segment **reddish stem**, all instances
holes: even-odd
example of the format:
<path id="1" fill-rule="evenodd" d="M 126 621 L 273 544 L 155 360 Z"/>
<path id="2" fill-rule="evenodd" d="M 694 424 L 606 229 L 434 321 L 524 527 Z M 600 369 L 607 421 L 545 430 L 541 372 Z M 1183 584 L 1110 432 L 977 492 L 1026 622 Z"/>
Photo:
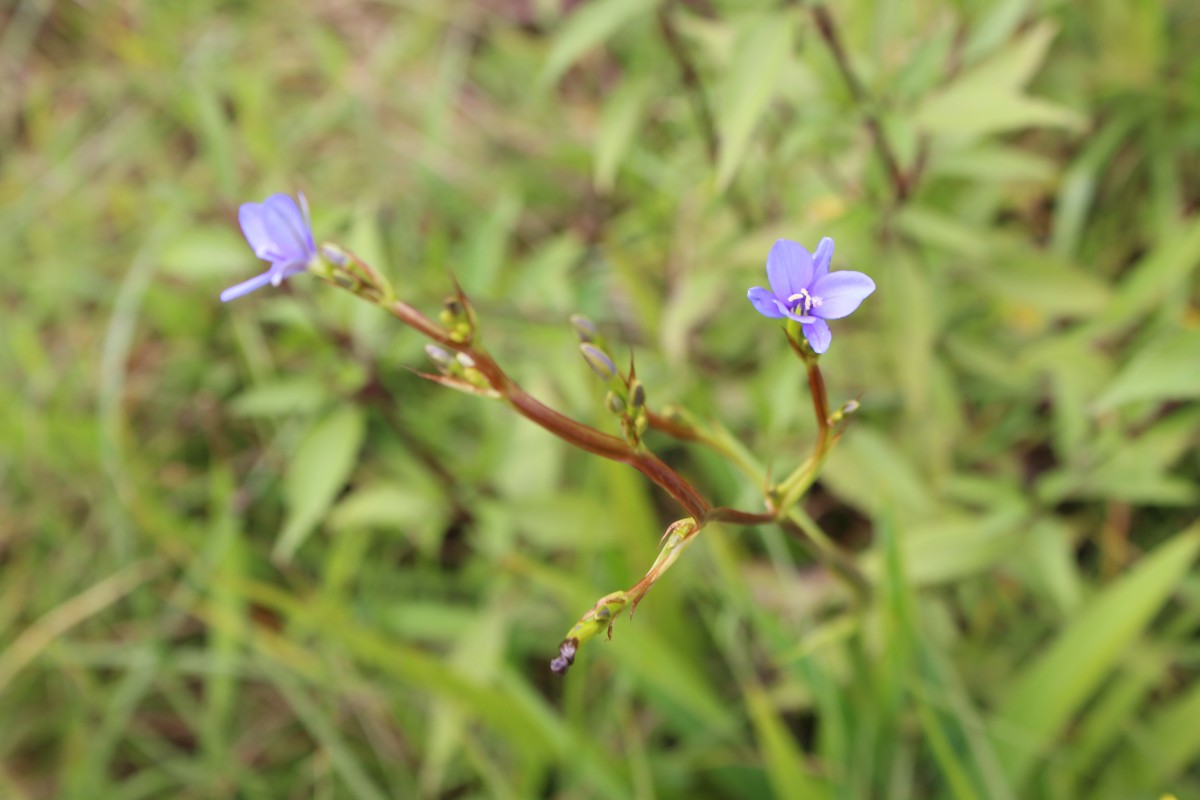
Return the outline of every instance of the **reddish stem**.
<path id="1" fill-rule="evenodd" d="M 827 391 L 823 376 L 815 359 L 811 360 L 805 360 L 806 368 L 815 414 L 819 427 L 818 439 L 815 449 L 816 454 L 824 454 L 828 445 L 830 431 L 828 398 Z"/>
<path id="2" fill-rule="evenodd" d="M 488 354 L 473 348 L 471 344 L 457 341 L 442 327 L 411 306 L 400 301 L 395 301 L 386 308 L 403 322 L 444 347 L 467 355 L 473 362 L 473 366 L 504 399 L 520 414 L 554 435 L 590 453 L 633 466 L 674 497 L 698 523 L 707 518 L 712 506 L 694 487 L 653 454 L 633 447 L 624 440 L 604 433 L 574 420 L 548 407 L 526 392 L 502 370 Z"/>
<path id="3" fill-rule="evenodd" d="M 704 442 L 703 437 L 689 425 L 681 423 L 659 414 L 647 408 L 646 416 L 649 427 L 659 431 L 681 441 Z"/>

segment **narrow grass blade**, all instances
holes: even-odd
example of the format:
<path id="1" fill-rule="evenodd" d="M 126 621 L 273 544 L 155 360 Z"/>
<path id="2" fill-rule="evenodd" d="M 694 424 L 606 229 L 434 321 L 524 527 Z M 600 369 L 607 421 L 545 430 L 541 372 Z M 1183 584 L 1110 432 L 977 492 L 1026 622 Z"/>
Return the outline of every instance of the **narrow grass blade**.
<path id="1" fill-rule="evenodd" d="M 1200 549 L 1200 525 L 1196 525 L 1156 550 L 1127 574 L 1105 589 L 1012 683 L 999 704 L 993 727 L 995 745 L 1006 770 L 1016 786 L 1023 783 L 1076 713 L 1109 674 L 1125 649 L 1142 633 L 1187 572 Z"/>

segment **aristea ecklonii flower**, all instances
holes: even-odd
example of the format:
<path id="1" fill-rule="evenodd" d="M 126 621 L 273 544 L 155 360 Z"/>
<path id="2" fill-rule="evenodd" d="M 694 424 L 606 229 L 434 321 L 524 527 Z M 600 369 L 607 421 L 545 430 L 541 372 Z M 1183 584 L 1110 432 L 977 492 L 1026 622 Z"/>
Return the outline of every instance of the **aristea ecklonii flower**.
<path id="1" fill-rule="evenodd" d="M 871 278 L 860 272 L 844 270 L 830 273 L 829 268 L 834 248 L 833 239 L 826 237 L 820 241 L 815 255 L 796 242 L 785 239 L 778 240 L 769 253 L 766 266 L 770 288 L 754 287 L 748 290 L 747 297 L 761 315 L 771 318 L 786 318 L 799 322 L 803 333 L 815 353 L 825 353 L 833 337 L 825 320 L 842 318 L 851 314 L 876 287 Z"/>
<path id="2" fill-rule="evenodd" d="M 301 192 L 299 205 L 292 197 L 284 194 L 274 194 L 261 203 L 245 203 L 239 209 L 239 221 L 244 235 L 257 257 L 272 264 L 267 271 L 249 280 L 229 288 L 221 293 L 220 299 L 224 302 L 240 297 L 268 284 L 279 286 L 283 280 L 295 274 L 306 271 L 311 261 L 319 256 L 313 237 L 306 199 Z"/>

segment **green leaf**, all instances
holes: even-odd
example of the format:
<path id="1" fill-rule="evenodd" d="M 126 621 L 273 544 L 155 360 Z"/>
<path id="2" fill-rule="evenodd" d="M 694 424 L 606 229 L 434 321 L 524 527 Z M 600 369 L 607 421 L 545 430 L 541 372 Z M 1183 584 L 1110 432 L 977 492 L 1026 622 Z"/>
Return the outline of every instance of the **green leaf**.
<path id="1" fill-rule="evenodd" d="M 900 450 L 892 440 L 863 424 L 851 427 L 831 456 L 824 472 L 823 481 L 829 484 L 837 494 L 863 509 L 874 513 L 886 508 L 893 508 L 906 514 L 921 516 L 928 515 L 935 507 L 934 499 L 927 488 L 927 483 L 908 455 Z"/>
<path id="2" fill-rule="evenodd" d="M 897 224 L 902 231 L 922 243 L 976 260 L 985 259 L 989 254 L 989 249 L 983 240 L 984 234 L 980 229 L 942 211 L 915 205 L 904 208 L 896 217 Z"/>
<path id="3" fill-rule="evenodd" d="M 1169 293 L 1177 291 L 1200 264 L 1200 219 L 1193 219 L 1173 236 L 1162 242 L 1130 269 L 1127 278 L 1121 282 L 1106 312 L 1100 316 L 1101 323 L 1107 327 L 1119 327 L 1135 320 L 1159 306 Z"/>
<path id="4" fill-rule="evenodd" d="M 1051 240 L 1051 251 L 1062 257 L 1075 255 L 1081 240 L 1088 211 L 1094 199 L 1101 177 L 1111 164 L 1114 153 L 1122 145 L 1139 116 L 1131 110 L 1127 110 L 1106 124 L 1100 132 L 1093 136 L 1087 146 L 1063 175 L 1056 203 Z"/>
<path id="5" fill-rule="evenodd" d="M 1187 573 L 1200 549 L 1200 526 L 1194 526 L 1163 545 L 1093 599 L 1076 619 L 1015 678 L 1001 699 L 992 728 L 998 754 L 1014 784 L 1022 784 L 1036 764 L 1110 672 L 1127 648 L 1141 635 Z"/>
<path id="6" fill-rule="evenodd" d="M 252 387 L 233 398 L 229 405 L 230 411 L 236 415 L 248 417 L 276 417 L 315 412 L 326 403 L 329 393 L 326 386 L 317 381 L 303 378 L 297 378 L 266 383 Z"/>
<path id="7" fill-rule="evenodd" d="M 1090 706 L 1078 729 L 1077 741 L 1072 754 L 1073 767 L 1081 775 L 1091 773 L 1111 753 L 1114 746 L 1129 734 L 1130 721 L 1142 716 L 1139 711 L 1165 672 L 1170 669 L 1172 660 L 1169 653 L 1143 642 L 1130 651 L 1120 667 L 1120 672 L 1105 689 L 1101 697 Z M 1128 767 L 1119 763 L 1113 766 Z"/>
<path id="8" fill-rule="evenodd" d="M 414 489 L 394 484 L 387 483 L 372 485 L 353 491 L 333 509 L 328 518 L 330 528 L 335 531 L 366 527 L 401 528 L 408 524 L 420 521 L 429 515 L 437 515 L 441 507 L 439 498 L 432 496 L 424 489 Z"/>
<path id="9" fill-rule="evenodd" d="M 294 678 L 281 672 L 275 672 L 272 677 L 272 685 L 279 693 L 294 713 L 297 720 L 320 746 L 320 751 L 343 782 L 350 796 L 362 800 L 383 800 L 388 796 L 371 779 L 367 770 L 355 750 L 345 738 L 335 715 L 309 697 Z"/>
<path id="10" fill-rule="evenodd" d="M 228 277 L 244 271 L 248 277 L 259 267 L 266 267 L 256 259 L 244 240 L 229 226 L 187 228 L 176 235 L 164 245 L 160 265 L 164 273 L 188 279 L 202 279 L 212 277 Z"/>
<path id="11" fill-rule="evenodd" d="M 1152 342 L 1141 350 L 1120 372 L 1095 402 L 1095 410 L 1102 412 L 1131 402 L 1148 400 L 1159 401 L 1194 399 L 1200 396 L 1200 329 L 1174 332 Z"/>
<path id="12" fill-rule="evenodd" d="M 996 262 L 997 268 L 980 270 L 980 279 L 992 287 L 996 294 L 1005 296 L 1014 306 L 1052 318 L 1084 316 L 1099 312 L 1108 304 L 1112 294 L 1107 285 L 1094 275 L 1043 250 L 1018 241 L 1009 241 L 1000 237 L 988 237 L 984 240 L 997 255 Z"/>
<path id="13" fill-rule="evenodd" d="M 1056 175 L 1057 165 L 1050 159 L 1013 147 L 981 142 L 975 146 L 955 151 L 940 152 L 932 156 L 928 174 L 968 178 L 986 182 L 1032 181 L 1037 182 L 1049 181 Z"/>
<path id="14" fill-rule="evenodd" d="M 1193 685 L 1191 688 L 1172 698 L 1166 707 L 1149 720 L 1145 737 L 1139 741 L 1137 751 L 1143 763 L 1149 766 L 1158 781 L 1167 781 L 1176 778 L 1183 770 L 1195 765 L 1200 752 L 1200 725 L 1195 724 L 1200 717 L 1200 685 Z"/>
<path id="15" fill-rule="evenodd" d="M 284 483 L 284 492 L 288 509 L 286 520 L 273 552 L 275 560 L 287 561 L 320 522 L 351 474 L 365 433 L 365 423 L 361 410 L 354 406 L 345 406 L 319 421 L 300 445 L 291 461 Z"/>
<path id="16" fill-rule="evenodd" d="M 974 25 L 969 26 L 969 35 L 962 51 L 964 62 L 970 64 L 991 53 L 1003 44 L 1019 26 L 1025 17 L 1032 0 L 1006 0 L 984 6 L 988 9 Z"/>
<path id="17" fill-rule="evenodd" d="M 963 74 L 963 81 L 977 81 L 981 84 L 1007 90 L 1014 91 L 1026 86 L 1037 72 L 1045 58 L 1047 51 L 1057 32 L 1056 24 L 1044 20 L 998 51 L 991 58 L 981 62 Z"/>
<path id="18" fill-rule="evenodd" d="M 621 27 L 637 17 L 655 12 L 659 0 L 593 0 L 572 12 L 554 40 L 539 80 L 543 87 L 556 82 L 584 53 L 606 41 Z"/>
<path id="19" fill-rule="evenodd" d="M 1053 24 L 1047 22 L 1037 26 L 987 60 L 964 72 L 947 87 L 927 98 L 915 112 L 914 119 L 917 125 L 929 132 L 962 135 L 979 135 L 1029 127 L 1055 127 L 1082 128 L 1086 120 L 1076 112 L 1045 100 L 1024 95 L 1021 90 L 1037 71 L 1056 32 Z"/>
<path id="20" fill-rule="evenodd" d="M 677 720 L 704 727 L 710 737 L 728 739 L 736 735 L 737 725 L 734 714 L 713 684 L 706 680 L 696 664 L 663 636 L 653 636 L 626 630 L 623 635 L 614 637 L 606 651 L 616 653 L 624 670 L 664 713 L 670 713 Z"/>
<path id="21" fill-rule="evenodd" d="M 1108 356 L 1088 346 L 1087 341 L 1076 335 L 1068 334 L 1044 341 L 1036 352 L 1031 352 L 1026 363 L 1030 371 L 1045 372 L 1049 378 L 1053 400 L 1052 411 L 1054 423 L 1055 445 L 1067 463 L 1084 463 L 1078 459 L 1080 454 L 1092 446 L 1092 420 L 1087 407 L 1106 383 L 1112 379 L 1114 366 Z"/>
<path id="22" fill-rule="evenodd" d="M 745 688 L 745 700 L 763 756 L 775 797 L 790 800 L 827 797 L 826 789 L 806 772 L 803 766 L 805 762 L 804 754 L 797 746 L 794 738 L 787 730 L 777 716 L 762 688 L 754 684 Z"/>
<path id="23" fill-rule="evenodd" d="M 354 209 L 351 226 L 344 243 L 360 258 L 386 276 L 390 271 L 384 232 L 381 226 L 377 204 L 366 199 L 360 199 Z"/>
<path id="24" fill-rule="evenodd" d="M 236 139 L 230 119 L 222 105 L 222 89 L 214 84 L 201 68 L 189 73 L 192 77 L 185 91 L 181 92 L 193 115 L 192 125 L 204 149 L 208 166 L 222 195 L 228 197 L 234 194 L 237 183 Z"/>
<path id="25" fill-rule="evenodd" d="M 921 631 L 918 597 L 907 569 L 915 563 L 906 546 L 907 535 L 902 537 L 890 515 L 884 514 L 879 520 L 879 547 L 883 564 L 880 572 L 881 602 L 889 656 L 887 660 L 893 679 L 892 695 L 897 701 L 908 694 L 916 705 L 927 743 L 953 797 L 968 800 L 986 797 L 996 800 L 1010 800 L 1012 793 L 1000 770 L 995 752 L 983 731 L 975 708 L 960 681 L 930 638 Z"/>
<path id="26" fill-rule="evenodd" d="M 911 527 L 912 533 L 902 539 L 901 545 L 909 578 L 919 587 L 953 581 L 985 570 L 1011 554 L 1021 545 L 1027 535 L 1024 524 L 1026 512 L 1023 508 L 1015 507 L 983 515 L 961 515 L 950 519 L 925 521 Z M 878 566 L 872 558 L 863 563 L 866 570 L 872 571 Z"/>
<path id="27" fill-rule="evenodd" d="M 793 29 L 789 23 L 774 16 L 766 16 L 756 21 L 738 40 L 727 79 L 722 87 L 721 100 L 716 112 L 721 145 L 716 172 L 717 191 L 724 191 L 732 181 L 751 142 L 752 134 L 765 113 L 775 93 L 777 82 L 791 47 Z"/>
<path id="28" fill-rule="evenodd" d="M 328 524 L 330 532 L 339 533 L 365 529 L 400 531 L 406 540 L 426 553 L 434 552 L 446 527 L 446 519 L 449 509 L 438 486 L 426 478 L 411 485 L 394 483 L 375 483 L 353 490 L 331 510 L 328 516 Z"/>
<path id="29" fill-rule="evenodd" d="M 608 192 L 612 190 L 620 163 L 628 150 L 648 102 L 653 84 L 646 80 L 629 80 L 622 84 L 605 106 L 595 144 L 595 161 L 593 179 L 600 192 Z"/>
<path id="30" fill-rule="evenodd" d="M 1074 111 L 1043 100 L 984 86 L 973 85 L 962 88 L 956 84 L 951 88 L 927 100 L 916 113 L 915 122 L 928 132 L 962 135 L 981 135 L 1032 127 L 1057 127 L 1083 129 L 1085 119 Z"/>
<path id="31" fill-rule="evenodd" d="M 1084 467 L 1068 467 L 1046 473 L 1039 481 L 1037 489 L 1040 496 L 1052 502 L 1057 502 L 1069 496 L 1161 505 L 1191 505 L 1197 501 L 1197 487 L 1191 480 L 1168 473 L 1184 453 L 1193 445 L 1200 420 L 1200 408 L 1190 407 L 1161 419 L 1135 437 L 1122 436 L 1095 447 Z"/>
<path id="32" fill-rule="evenodd" d="M 486 292 L 494 287 L 504 262 L 510 241 L 516 228 L 523 206 L 521 198 L 512 192 L 505 192 L 498 198 L 490 214 L 480 219 L 472 231 L 457 265 L 460 280 L 473 291 Z"/>
<path id="33" fill-rule="evenodd" d="M 473 627 L 459 638 L 451 658 L 451 668 L 465 680 L 483 686 L 489 686 L 501 667 L 512 614 L 511 603 L 498 596 L 487 609 L 475 616 Z M 442 792 L 453 756 L 461 750 L 468 735 L 469 710 L 454 698 L 435 698 L 430 711 L 430 725 L 426 743 L 426 756 L 421 768 L 420 779 L 425 796 L 433 797 Z"/>
<path id="34" fill-rule="evenodd" d="M 1083 595 L 1078 565 L 1075 558 L 1074 545 L 1069 527 L 1055 518 L 1045 518 L 1035 523 L 1028 536 L 1028 547 L 1023 550 L 1022 556 L 1034 573 L 1034 579 L 1064 617 L 1074 614 L 1081 604 Z"/>

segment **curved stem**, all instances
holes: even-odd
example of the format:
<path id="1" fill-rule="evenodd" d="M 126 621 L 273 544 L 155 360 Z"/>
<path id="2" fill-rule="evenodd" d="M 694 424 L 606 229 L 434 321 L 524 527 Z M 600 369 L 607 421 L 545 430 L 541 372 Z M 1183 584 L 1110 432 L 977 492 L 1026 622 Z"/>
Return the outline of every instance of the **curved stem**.
<path id="1" fill-rule="evenodd" d="M 818 426 L 818 437 L 811 455 L 776 487 L 775 495 L 778 499 L 778 507 L 781 512 L 791 508 L 803 495 L 815 480 L 838 437 L 832 435 L 832 424 L 826 385 L 819 367 L 819 357 L 801 337 L 799 326 L 790 321 L 786 329 L 787 339 L 792 349 L 805 365 L 814 411 Z"/>
<path id="2" fill-rule="evenodd" d="M 752 455 L 742 443 L 721 425 L 711 427 L 700 424 L 690 412 L 678 407 L 672 407 L 670 414 L 657 414 L 647 407 L 646 412 L 648 426 L 681 441 L 689 441 L 702 444 L 719 453 L 741 470 L 744 475 L 752 481 L 759 482 L 763 481 L 763 472 Z"/>
<path id="3" fill-rule="evenodd" d="M 824 456 L 815 461 L 812 456 L 793 474 L 808 480 L 790 480 L 793 484 L 786 493 L 779 495 L 783 500 L 795 495 L 789 504 L 780 503 L 770 514 L 752 515 L 753 521 L 741 519 L 742 512 L 733 512 L 727 517 L 725 509 L 714 509 L 709 518 L 713 521 L 728 521 L 737 524 L 762 524 L 768 520 L 779 523 L 784 531 L 808 545 L 816 558 L 847 584 L 859 602 L 865 606 L 871 595 L 870 583 L 850 557 L 795 502 L 809 486 L 838 436 L 827 437 Z M 740 467 L 749 479 L 764 487 L 768 487 L 767 472 L 733 435 L 717 422 L 702 428 L 683 408 L 670 415 L 659 414 L 646 409 L 649 426 L 680 440 L 701 443 L 724 455 Z M 810 374 L 810 389 L 825 398 L 823 380 L 813 381 Z M 827 399 L 823 399 L 823 407 L 827 407 Z M 818 407 L 816 395 L 813 407 Z"/>
<path id="4" fill-rule="evenodd" d="M 719 507 L 711 510 L 708 515 L 704 518 L 703 522 L 722 522 L 749 526 L 773 523 L 777 521 L 777 515 L 770 512 L 752 513 L 726 507 Z"/>
<path id="5" fill-rule="evenodd" d="M 521 415 L 558 437 L 590 453 L 632 466 L 674 497 L 692 517 L 699 521 L 707 517 L 712 505 L 689 483 L 652 453 L 634 447 L 624 440 L 597 430 L 553 410 L 526 392 L 504 372 L 490 355 L 467 342 L 458 341 L 445 329 L 408 304 L 395 300 L 384 307 L 401 321 L 444 347 L 466 355 L 473 361 L 473 366 L 487 381 L 491 388 Z"/>

